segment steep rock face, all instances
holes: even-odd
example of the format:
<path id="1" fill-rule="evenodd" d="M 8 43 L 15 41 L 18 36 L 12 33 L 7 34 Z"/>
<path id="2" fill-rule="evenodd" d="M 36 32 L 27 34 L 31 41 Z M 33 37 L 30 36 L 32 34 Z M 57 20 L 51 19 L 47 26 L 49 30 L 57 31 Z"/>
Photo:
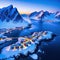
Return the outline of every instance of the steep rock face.
<path id="1" fill-rule="evenodd" d="M 30 17 L 35 16 L 39 13 L 36 11 L 34 12 L 33 12 L 28 16 Z"/>
<path id="2" fill-rule="evenodd" d="M 36 11 L 31 13 L 29 16 L 30 19 L 41 20 L 55 20 L 60 19 L 60 12 L 53 13 L 48 11 L 44 11 L 42 10 L 38 12 Z"/>
<path id="3" fill-rule="evenodd" d="M 10 6 L 2 8 L 1 10 L 0 8 L 0 20 L 2 21 L 6 20 L 7 22 L 11 20 L 15 21 L 19 20 L 17 21 L 22 20 L 23 20 L 23 19 L 19 13 L 17 9 L 18 8 L 13 8 L 13 6 L 11 4 Z"/>
<path id="4" fill-rule="evenodd" d="M 60 11 L 56 13 L 56 18 L 60 19 Z"/>
<path id="5" fill-rule="evenodd" d="M 36 11 L 30 14 L 29 17 L 39 17 L 37 18 L 41 17 L 40 18 L 51 14 L 47 11 L 43 12 L 45 11 L 42 10 L 38 12 Z"/>
<path id="6" fill-rule="evenodd" d="M 34 12 L 29 15 L 30 18 L 33 19 L 38 19 L 38 20 L 43 18 L 48 15 L 49 15 L 51 14 L 47 11 L 43 12 L 45 11 L 42 10 L 38 12 Z"/>
<path id="7" fill-rule="evenodd" d="M 13 5 L 9 5 L 11 6 L 5 7 L 0 9 L 0 28 L 9 28 L 22 27 L 22 26 L 26 27 L 29 23 L 28 22 L 23 19 L 25 18 L 22 18 L 22 17 L 15 6 L 14 8 Z"/>

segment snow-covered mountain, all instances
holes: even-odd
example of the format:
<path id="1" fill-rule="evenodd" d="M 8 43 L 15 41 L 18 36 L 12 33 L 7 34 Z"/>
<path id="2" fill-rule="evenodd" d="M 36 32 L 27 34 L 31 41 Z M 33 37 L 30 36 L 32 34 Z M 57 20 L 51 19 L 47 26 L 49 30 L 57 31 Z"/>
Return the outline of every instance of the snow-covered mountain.
<path id="1" fill-rule="evenodd" d="M 1 27 L 0 28 L 8 28 L 21 27 L 23 26 L 24 27 L 28 26 L 30 24 L 35 27 L 36 26 L 41 22 L 39 21 L 43 22 L 41 21 L 46 22 L 59 22 L 60 24 L 60 18 L 59 20 L 60 15 L 60 12 L 53 13 L 47 12 L 49 11 L 44 11 L 42 10 L 38 12 L 37 11 L 33 12 L 32 13 L 28 15 L 29 14 L 20 14 L 17 9 L 18 8 L 14 8 L 13 5 L 10 5 L 10 6 L 2 8 L 1 10 L 0 8 L 0 25 Z"/>
<path id="2" fill-rule="evenodd" d="M 0 28 L 12 28 L 16 27 L 27 26 L 28 24 L 28 22 L 24 20 L 18 11 L 16 7 L 13 7 L 13 5 L 9 5 L 8 7 L 1 8 L 0 11 L 0 25 L 1 27 Z"/>
<path id="3" fill-rule="evenodd" d="M 21 14 L 21 15 L 25 21 L 27 21 L 30 25 L 31 23 L 31 21 L 29 17 L 29 14 Z"/>
<path id="4" fill-rule="evenodd" d="M 37 11 L 34 12 L 29 15 L 30 19 L 34 19 L 39 20 L 39 16 L 40 18 L 43 14 L 44 13 L 42 9 L 41 11 L 37 12 Z"/>
<path id="5" fill-rule="evenodd" d="M 41 20 L 59 20 L 60 18 L 60 12 L 53 13 L 46 11 L 41 10 L 41 11 L 38 12 L 36 11 L 30 14 L 29 17 L 30 19 Z"/>
<path id="6" fill-rule="evenodd" d="M 56 15 L 56 18 L 60 19 L 60 11 L 58 11 Z"/>
<path id="7" fill-rule="evenodd" d="M 40 18 L 45 18 L 43 17 L 49 15 L 49 12 L 47 11 L 43 12 L 45 11 L 42 10 L 38 12 L 36 11 L 34 12 L 29 15 L 30 19 L 33 19 L 40 20 Z"/>
<path id="8" fill-rule="evenodd" d="M 2 8 L 1 10 L 0 8 L 0 20 L 2 21 L 6 20 L 8 22 L 10 20 L 19 21 L 17 20 L 22 20 L 23 19 L 19 13 L 17 9 L 18 8 L 13 8 L 13 5 L 10 5 L 10 6 Z"/>

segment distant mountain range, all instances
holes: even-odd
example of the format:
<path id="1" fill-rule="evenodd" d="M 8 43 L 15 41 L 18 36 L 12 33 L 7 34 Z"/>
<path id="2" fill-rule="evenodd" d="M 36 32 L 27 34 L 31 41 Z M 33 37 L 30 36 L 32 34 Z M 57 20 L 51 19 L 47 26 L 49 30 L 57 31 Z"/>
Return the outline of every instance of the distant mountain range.
<path id="1" fill-rule="evenodd" d="M 35 19 L 38 20 L 43 19 L 47 20 L 45 18 L 49 19 L 50 21 L 50 18 L 54 19 L 52 18 L 59 19 L 60 19 L 60 11 L 59 11 L 55 13 L 53 13 L 46 11 L 40 10 L 42 11 L 36 12 L 38 11 L 33 12 L 29 15 L 30 19 Z"/>
<path id="2" fill-rule="evenodd" d="M 56 18 L 59 19 L 60 19 L 60 11 L 58 11 L 55 13 L 51 13 L 47 11 L 44 11 L 42 10 L 38 12 L 37 11 L 30 13 L 32 14 L 27 15 L 25 14 L 21 15 L 18 11 L 16 7 L 14 8 L 13 9 L 13 5 L 9 5 L 8 7 L 3 7 L 5 8 L 0 9 L 0 20 L 2 21 L 6 20 L 8 23 L 10 20 L 17 21 L 23 21 L 24 19 L 24 17 L 28 17 L 30 19 L 40 20 L 41 19 L 46 20 L 47 19 L 51 20 L 49 19 L 53 18 L 51 19 L 55 18 L 56 20 Z"/>
<path id="3" fill-rule="evenodd" d="M 22 27 L 27 26 L 30 24 L 32 25 L 35 24 L 35 25 L 41 22 L 42 20 L 47 22 L 47 19 L 49 22 L 54 21 L 55 22 L 56 21 L 60 22 L 60 11 L 55 12 L 55 14 L 53 11 L 53 13 L 46 11 L 40 10 L 42 11 L 37 12 L 37 11 L 31 13 L 27 15 L 28 14 L 20 14 L 15 6 L 14 8 L 13 5 L 9 5 L 8 7 L 1 8 L 0 11 L 0 25 L 1 27 L 0 28 L 6 28 L 11 27 L 11 28 L 16 27 L 20 27 L 24 26 Z M 12 22 L 17 22 L 17 24 L 15 23 Z M 37 23 L 36 24 L 36 22 L 37 22 Z"/>
<path id="4" fill-rule="evenodd" d="M 9 22 L 9 20 L 17 21 L 21 20 L 22 22 L 23 19 L 19 13 L 17 9 L 18 8 L 13 8 L 13 5 L 10 5 L 10 6 L 2 8 L 1 10 L 0 8 L 0 20 L 2 21 L 7 20 L 5 21 Z"/>

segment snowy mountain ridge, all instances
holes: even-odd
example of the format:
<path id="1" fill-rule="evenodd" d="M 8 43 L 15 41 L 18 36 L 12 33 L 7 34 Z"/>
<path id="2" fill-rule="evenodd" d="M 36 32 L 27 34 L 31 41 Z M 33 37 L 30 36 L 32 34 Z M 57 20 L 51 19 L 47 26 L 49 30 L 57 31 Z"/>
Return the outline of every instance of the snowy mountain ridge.
<path id="1" fill-rule="evenodd" d="M 18 20 L 22 21 L 23 19 L 19 13 L 17 9 L 18 8 L 13 8 L 13 5 L 10 5 L 10 6 L 2 8 L 1 10 L 0 8 L 0 20 L 2 21 L 6 20 L 8 22 L 11 20 L 16 21 L 20 21 Z"/>
<path id="2" fill-rule="evenodd" d="M 36 11 L 31 13 L 29 16 L 30 19 L 41 20 L 42 19 L 47 20 L 44 18 L 46 18 L 50 19 L 52 16 L 52 20 L 53 18 L 58 19 L 59 18 L 60 20 L 59 16 L 60 18 L 60 12 L 58 11 L 55 13 L 54 11 L 53 13 L 48 11 L 44 11 L 42 10 L 38 12 Z"/>
<path id="3" fill-rule="evenodd" d="M 8 7 L 1 8 L 0 11 L 0 23 L 1 27 L 0 28 L 9 28 L 20 27 L 24 26 L 23 27 L 28 25 L 28 22 L 24 20 L 18 11 L 16 7 L 13 7 L 13 5 L 9 5 Z"/>

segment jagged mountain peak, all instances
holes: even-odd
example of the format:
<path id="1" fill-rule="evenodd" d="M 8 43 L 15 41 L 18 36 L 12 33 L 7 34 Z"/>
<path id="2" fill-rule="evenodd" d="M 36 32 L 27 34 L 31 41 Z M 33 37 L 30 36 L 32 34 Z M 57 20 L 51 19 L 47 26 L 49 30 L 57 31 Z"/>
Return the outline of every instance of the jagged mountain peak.
<path id="1" fill-rule="evenodd" d="M 39 20 L 39 19 L 44 13 L 44 11 L 42 10 L 38 12 L 36 11 L 31 13 L 29 16 L 31 19 L 35 19 Z"/>
<path id="2" fill-rule="evenodd" d="M 29 16 L 29 17 L 34 16 L 39 12 L 36 11 L 34 12 L 32 12 Z"/>
<path id="3" fill-rule="evenodd" d="M 13 8 L 13 5 L 9 5 L 8 8 Z"/>
<path id="4" fill-rule="evenodd" d="M 59 19 L 60 19 L 60 11 L 58 11 L 57 13 L 56 11 L 56 16 L 55 17 Z"/>
<path id="5" fill-rule="evenodd" d="M 50 13 L 47 11 L 44 12 L 45 15 L 49 15 Z"/>
<path id="6" fill-rule="evenodd" d="M 53 20 L 56 19 L 60 19 L 60 11 L 54 12 L 44 11 L 42 10 L 38 12 L 32 12 L 29 16 L 30 19 L 39 20 L 44 19 L 42 20 L 49 19 Z"/>
<path id="7" fill-rule="evenodd" d="M 23 19 L 15 6 L 13 9 L 13 5 L 9 5 L 8 7 L 3 7 L 5 8 L 0 9 L 0 20 L 2 21 L 6 20 L 7 22 L 11 20 L 16 21 L 18 21 L 23 20 Z"/>

